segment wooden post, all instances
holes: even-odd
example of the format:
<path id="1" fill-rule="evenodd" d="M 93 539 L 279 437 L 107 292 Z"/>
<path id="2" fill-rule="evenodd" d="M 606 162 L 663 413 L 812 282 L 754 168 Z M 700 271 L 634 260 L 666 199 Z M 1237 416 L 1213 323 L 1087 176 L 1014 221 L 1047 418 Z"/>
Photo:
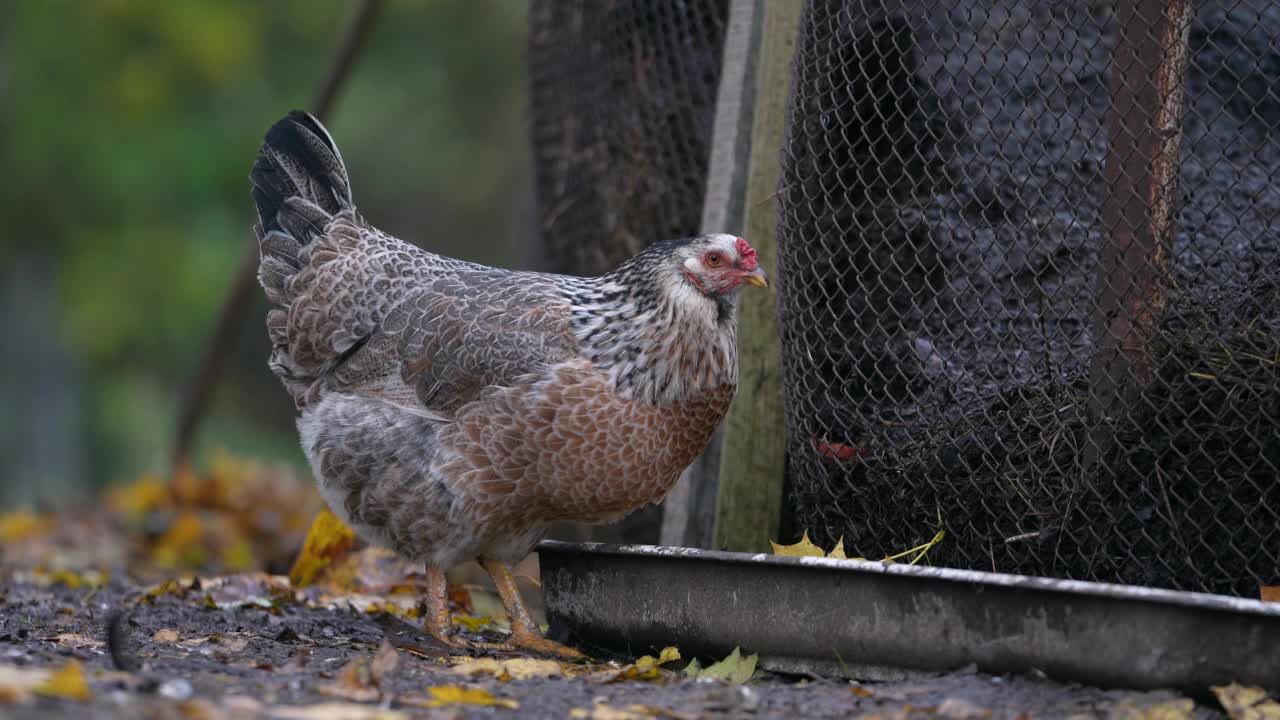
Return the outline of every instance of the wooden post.
<path id="1" fill-rule="evenodd" d="M 1154 368 L 1149 345 L 1167 301 L 1166 292 L 1170 281 L 1169 258 L 1173 232 L 1181 127 L 1185 101 L 1184 83 L 1189 58 L 1188 37 L 1192 16 L 1191 0 L 1137 0 L 1119 4 L 1117 18 L 1120 34 L 1113 54 L 1106 197 L 1101 215 L 1110 235 L 1102 249 L 1096 284 L 1098 303 L 1094 326 L 1096 348 L 1091 371 L 1091 406 L 1102 430 L 1089 452 L 1097 456 L 1105 446 L 1107 421 L 1127 413 L 1142 387 L 1152 380 Z"/>
<path id="2" fill-rule="evenodd" d="M 737 396 L 723 426 L 715 536 L 716 548 L 738 551 L 767 551 L 768 541 L 778 535 L 784 470 L 785 432 L 780 380 L 780 353 L 775 294 L 786 280 L 775 276 L 771 291 L 742 292 L 739 325 L 740 378 Z M 793 59 L 803 3 L 799 0 L 770 0 L 764 4 L 744 220 L 745 236 L 757 250 L 762 267 L 776 269 L 777 193 L 780 175 L 780 153 L 785 130 Z"/>
<path id="3" fill-rule="evenodd" d="M 731 0 L 724 42 L 722 67 L 715 114 L 701 228 L 702 233 L 726 233 L 742 235 L 744 220 L 756 81 L 756 69 L 765 0 Z M 718 429 L 705 451 L 685 472 L 664 501 L 661 540 L 663 545 L 710 549 L 713 543 L 718 491 L 722 432 Z"/>

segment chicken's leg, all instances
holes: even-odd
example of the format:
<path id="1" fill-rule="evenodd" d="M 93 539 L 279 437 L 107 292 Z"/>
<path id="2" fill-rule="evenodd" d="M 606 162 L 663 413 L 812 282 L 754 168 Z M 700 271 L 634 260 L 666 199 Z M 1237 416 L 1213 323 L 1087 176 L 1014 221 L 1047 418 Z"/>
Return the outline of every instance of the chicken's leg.
<path id="1" fill-rule="evenodd" d="M 446 646 L 452 648 L 465 648 L 466 644 L 452 635 L 447 589 L 447 579 L 442 569 L 427 565 L 426 570 L 427 587 L 425 627 L 429 634 Z"/>
<path id="2" fill-rule="evenodd" d="M 585 657 L 580 651 L 543 637 L 524 604 L 514 577 L 506 565 L 498 561 L 482 557 L 479 562 L 492 578 L 511 624 L 511 634 L 509 642 L 505 644 L 509 649 L 522 649 L 555 656 L 565 659 L 579 659 Z"/>

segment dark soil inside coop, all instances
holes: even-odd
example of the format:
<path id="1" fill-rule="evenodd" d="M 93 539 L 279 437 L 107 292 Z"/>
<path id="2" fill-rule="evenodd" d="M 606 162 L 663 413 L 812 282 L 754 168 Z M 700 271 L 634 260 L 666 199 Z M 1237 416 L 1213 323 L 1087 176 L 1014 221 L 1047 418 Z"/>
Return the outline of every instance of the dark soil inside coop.
<path id="1" fill-rule="evenodd" d="M 1276 323 L 1280 306 L 1270 274 L 1280 248 L 1280 76 L 1258 69 L 1280 65 L 1280 11 L 1258 2 L 1199 4 L 1192 32 L 1180 179 L 1182 194 L 1171 256 L 1170 307 L 1152 349 L 1160 372 L 1132 409 L 1104 425 L 1092 419 L 1088 401 L 1099 249 L 1108 237 L 1100 215 L 1106 187 L 1109 57 L 1116 40 L 1112 15 L 1098 4 L 1023 1 L 956 13 L 890 12 L 881 17 L 831 13 L 802 42 L 796 92 L 805 121 L 787 142 L 779 262 L 795 284 L 780 301 L 790 436 L 789 492 L 793 529 L 873 558 L 924 543 L 942 526 L 949 535 L 927 557 L 934 564 L 1156 585 L 1256 596 L 1258 583 L 1280 581 L 1280 508 Z M 863 91 L 847 94 L 852 67 Z"/>

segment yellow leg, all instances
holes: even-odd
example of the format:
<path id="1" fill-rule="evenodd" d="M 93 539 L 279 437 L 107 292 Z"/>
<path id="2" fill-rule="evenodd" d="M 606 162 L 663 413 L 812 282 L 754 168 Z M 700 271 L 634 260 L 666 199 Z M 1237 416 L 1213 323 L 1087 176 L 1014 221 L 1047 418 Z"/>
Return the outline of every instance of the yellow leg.
<path id="1" fill-rule="evenodd" d="M 426 630 L 438 641 L 450 648 L 465 648 L 466 644 L 452 635 L 451 628 L 451 617 L 449 612 L 446 577 L 443 570 L 428 565 L 426 568 L 427 592 L 426 602 L 427 612 L 425 623 Z"/>
<path id="2" fill-rule="evenodd" d="M 511 636 L 509 642 L 496 649 L 523 649 L 567 659 L 579 659 L 585 656 L 577 650 L 543 637 L 538 629 L 522 599 L 514 577 L 506 565 L 495 560 L 482 558 L 479 563 L 493 579 L 498 593 L 511 623 Z"/>

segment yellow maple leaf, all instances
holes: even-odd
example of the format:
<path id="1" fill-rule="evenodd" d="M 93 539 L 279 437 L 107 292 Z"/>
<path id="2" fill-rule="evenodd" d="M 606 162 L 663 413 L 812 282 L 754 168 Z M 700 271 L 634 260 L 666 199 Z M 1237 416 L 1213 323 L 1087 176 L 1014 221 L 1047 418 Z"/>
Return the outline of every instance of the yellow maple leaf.
<path id="1" fill-rule="evenodd" d="M 44 696 L 74 700 L 83 702 L 93 698 L 89 688 L 83 668 L 78 661 L 72 660 L 48 677 L 46 681 L 34 689 L 36 693 Z"/>
<path id="2" fill-rule="evenodd" d="M 520 706 L 515 700 L 504 698 L 498 698 L 488 691 L 481 688 L 468 688 L 455 685 L 428 687 L 431 699 L 423 701 L 405 700 L 426 707 L 441 707 L 457 705 L 486 706 L 492 706 L 516 709 Z"/>
<path id="3" fill-rule="evenodd" d="M 1211 687 L 1213 692 L 1231 720 L 1280 720 L 1280 703 L 1267 698 L 1267 691 L 1256 687 L 1243 686 L 1234 682 L 1229 685 Z"/>
<path id="4" fill-rule="evenodd" d="M 355 542 L 354 532 L 328 510 L 322 510 L 316 517 L 306 537 L 303 548 L 290 571 L 290 579 L 293 587 L 305 587 L 313 582 L 320 573 L 338 558 L 350 551 Z"/>
<path id="5" fill-rule="evenodd" d="M 842 559 L 846 559 L 842 536 L 837 542 L 836 546 L 829 554 L 810 540 L 805 530 L 800 541 L 791 545 L 784 545 L 770 541 L 773 553 L 780 556 L 799 557 L 826 557 Z"/>
<path id="6" fill-rule="evenodd" d="M 489 616 L 478 616 L 480 617 L 458 614 L 452 616 L 453 622 L 461 625 L 471 632 L 477 632 L 482 628 L 494 624 L 493 618 Z"/>

